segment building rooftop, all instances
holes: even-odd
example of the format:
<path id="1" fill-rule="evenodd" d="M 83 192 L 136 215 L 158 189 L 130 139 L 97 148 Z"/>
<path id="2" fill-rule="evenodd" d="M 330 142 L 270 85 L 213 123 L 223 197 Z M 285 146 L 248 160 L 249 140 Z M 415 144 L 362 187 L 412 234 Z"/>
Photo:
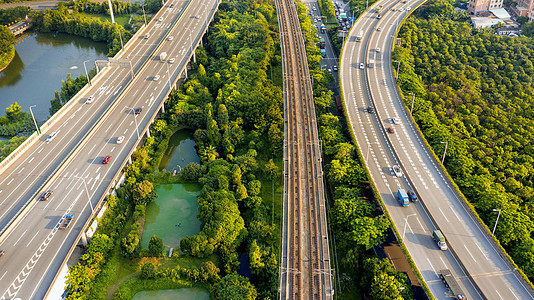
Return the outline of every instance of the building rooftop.
<path id="1" fill-rule="evenodd" d="M 490 10 L 491 14 L 492 12 L 494 16 L 504 21 L 505 20 L 510 20 L 511 18 L 510 14 L 503 8 L 498 8 Z"/>

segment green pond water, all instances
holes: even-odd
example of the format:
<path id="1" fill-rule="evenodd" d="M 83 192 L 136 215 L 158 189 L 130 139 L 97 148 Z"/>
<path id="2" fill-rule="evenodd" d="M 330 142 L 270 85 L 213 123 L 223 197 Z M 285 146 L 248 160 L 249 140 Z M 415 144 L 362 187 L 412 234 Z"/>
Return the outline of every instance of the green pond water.
<path id="1" fill-rule="evenodd" d="M 209 300 L 210 298 L 209 292 L 203 288 L 194 288 L 187 288 L 167 290 L 145 291 L 140 292 L 135 295 L 131 300 L 146 300 L 150 299 L 167 300 L 175 299 L 194 300 Z"/>
<path id="2" fill-rule="evenodd" d="M 170 138 L 169 142 L 168 147 L 160 163 L 159 168 L 161 170 L 166 170 L 172 172 L 175 170 L 179 173 L 183 167 L 187 166 L 190 162 L 200 163 L 200 157 L 196 154 L 195 143 L 193 139 L 193 132 L 189 130 L 179 130 Z"/>
<path id="3" fill-rule="evenodd" d="M 200 222 L 197 218 L 198 213 L 197 202 L 197 197 L 200 191 L 200 186 L 195 183 L 185 183 L 181 184 L 171 184 L 161 185 L 156 188 L 158 197 L 147 206 L 145 223 L 141 241 L 141 246 L 147 250 L 150 239 L 154 234 L 163 240 L 167 252 L 170 247 L 175 248 L 179 246 L 179 241 L 186 236 L 196 235 L 200 230 Z"/>

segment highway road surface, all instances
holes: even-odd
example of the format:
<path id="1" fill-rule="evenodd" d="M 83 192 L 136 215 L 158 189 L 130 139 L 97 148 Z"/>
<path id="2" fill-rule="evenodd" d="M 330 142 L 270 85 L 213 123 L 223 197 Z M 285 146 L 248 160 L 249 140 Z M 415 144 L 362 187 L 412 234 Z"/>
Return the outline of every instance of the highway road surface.
<path id="1" fill-rule="evenodd" d="M 0 208 L 2 224 L 28 199 L 61 163 L 66 154 L 76 148 L 75 152 L 61 171 L 45 188 L 55 192 L 48 201 L 38 202 L 23 220 L 0 245 L 7 252 L 0 260 L 0 299 L 20 298 L 25 299 L 39 299 L 43 298 L 70 249 L 76 241 L 90 214 L 91 210 L 108 190 L 109 185 L 119 172 L 138 141 L 138 131 L 141 136 L 158 109 L 172 84 L 180 74 L 208 24 L 216 8 L 216 0 L 205 1 L 193 0 L 186 7 L 187 1 L 167 1 L 167 3 L 124 55 L 128 57 L 137 73 L 130 86 L 131 72 L 129 66 L 108 68 L 105 79 L 94 83 L 93 88 L 78 101 L 78 106 L 72 109 L 72 114 L 58 121 L 47 133 L 54 131 L 59 132 L 52 141 L 46 142 L 46 134 L 0 177 Z M 74 213 L 74 218 L 69 228 L 59 231 L 58 226 L 66 213 Z M 83 137 L 98 120 L 101 115 L 102 118 L 89 137 L 82 141 Z M 161 52 L 168 53 L 168 58 L 164 63 L 158 59 Z M 90 104 L 83 104 L 91 94 L 96 99 Z M 101 164 L 106 155 L 112 156 L 108 164 Z M 118 144 L 116 139 L 124 135 L 124 141 Z M 175 58 L 175 63 L 169 63 L 169 58 Z M 140 108 L 141 112 L 137 115 L 134 110 Z M 145 33 L 149 33 L 148 39 L 143 38 Z M 160 80 L 154 80 L 157 74 Z"/>
<path id="2" fill-rule="evenodd" d="M 450 296 L 439 278 L 439 270 L 450 269 L 460 284 L 465 294 L 471 299 L 533 299 L 533 292 L 495 246 L 486 231 L 472 215 L 445 177 L 438 162 L 431 156 L 418 133 L 398 93 L 391 65 L 391 52 L 394 36 L 399 23 L 420 1 L 411 0 L 404 4 L 400 1 L 382 0 L 364 13 L 352 27 L 343 49 L 340 73 L 343 95 L 351 126 L 362 154 L 376 186 L 406 246 L 434 297 L 444 299 Z M 421 201 L 402 208 L 394 194 L 401 188 L 416 191 Z M 447 240 L 450 250 L 440 251 L 432 238 L 432 230 L 441 229 Z M 394 165 L 401 165 L 404 176 L 396 177 L 390 168 Z M 382 5 L 381 16 L 378 20 L 376 9 Z M 367 106 L 372 106 L 376 112 L 370 114 L 367 110 Z M 360 31 L 364 33 L 361 41 L 357 41 L 357 36 Z M 370 59 L 375 59 L 374 68 L 369 68 Z M 391 118 L 397 118 L 400 122 L 395 125 Z M 394 128 L 395 133 L 389 133 L 390 126 Z"/>

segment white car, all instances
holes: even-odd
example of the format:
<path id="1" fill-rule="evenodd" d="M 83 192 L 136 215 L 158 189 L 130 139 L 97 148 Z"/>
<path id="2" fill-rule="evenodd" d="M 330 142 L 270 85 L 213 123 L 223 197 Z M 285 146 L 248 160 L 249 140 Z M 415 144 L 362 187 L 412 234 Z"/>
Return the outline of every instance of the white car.
<path id="1" fill-rule="evenodd" d="M 168 41 L 172 41 L 173 40 L 173 36 L 169 36 L 167 39 Z"/>
<path id="2" fill-rule="evenodd" d="M 158 81 L 160 77 L 160 75 L 155 75 L 153 78 L 154 81 Z"/>
<path id="3" fill-rule="evenodd" d="M 53 132 L 47 137 L 46 142 L 49 142 L 53 140 L 57 135 L 58 131 L 55 131 Z"/>
<path id="4" fill-rule="evenodd" d="M 144 35 L 144 39 L 148 39 L 149 37 L 149 33 L 147 33 Z"/>
<path id="5" fill-rule="evenodd" d="M 170 58 L 168 61 L 169 64 L 173 64 L 175 62 L 175 58 Z"/>
<path id="6" fill-rule="evenodd" d="M 381 31 L 381 27 L 379 27 L 378 26 L 377 31 Z"/>
<path id="7" fill-rule="evenodd" d="M 124 141 L 125 137 L 126 136 L 121 136 L 117 138 L 116 143 L 119 144 L 120 144 Z"/>
<path id="8" fill-rule="evenodd" d="M 393 124 L 400 124 L 400 120 L 398 118 L 394 117 L 391 119 Z"/>
<path id="9" fill-rule="evenodd" d="M 163 21 L 163 17 L 161 17 L 157 19 L 159 20 L 157 21 L 162 22 Z"/>
<path id="10" fill-rule="evenodd" d="M 359 67 L 360 69 L 364 69 L 365 66 L 364 63 L 360 63 Z"/>
<path id="11" fill-rule="evenodd" d="M 402 177 L 403 175 L 401 168 L 397 165 L 394 165 L 392 168 L 393 171 L 396 177 Z"/>
<path id="12" fill-rule="evenodd" d="M 377 54 L 378 53 L 380 52 L 380 48 L 378 46 L 376 49 Z"/>
<path id="13" fill-rule="evenodd" d="M 89 104 L 93 102 L 94 101 L 94 97 L 92 94 L 90 97 L 89 96 L 85 102 L 85 104 Z"/>

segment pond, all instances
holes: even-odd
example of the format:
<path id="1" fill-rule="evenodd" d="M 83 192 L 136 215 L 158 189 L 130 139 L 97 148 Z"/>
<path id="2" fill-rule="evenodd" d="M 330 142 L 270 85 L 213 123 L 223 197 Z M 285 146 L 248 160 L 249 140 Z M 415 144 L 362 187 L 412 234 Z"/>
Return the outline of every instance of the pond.
<path id="1" fill-rule="evenodd" d="M 193 131 L 189 130 L 179 130 L 171 136 L 168 145 L 168 147 L 160 163 L 159 168 L 161 170 L 166 170 L 172 172 L 176 170 L 178 174 L 183 167 L 187 166 L 190 162 L 200 163 L 200 157 L 197 155 L 193 138 Z"/>
<path id="2" fill-rule="evenodd" d="M 154 299 L 163 300 L 179 299 L 188 300 L 209 300 L 210 296 L 208 290 L 202 288 L 198 288 L 194 287 L 192 288 L 186 288 L 165 290 L 145 291 L 140 292 L 135 295 L 131 300 L 150 300 Z"/>
<path id="3" fill-rule="evenodd" d="M 142 235 L 141 244 L 142 248 L 147 249 L 150 239 L 154 235 L 162 239 L 166 253 L 171 247 L 175 248 L 179 246 L 179 241 L 186 236 L 196 235 L 200 230 L 200 222 L 197 218 L 198 213 L 197 200 L 200 190 L 200 185 L 196 183 L 183 183 L 181 184 L 169 184 L 161 185 L 156 187 L 158 197 L 147 206 L 144 230 Z"/>
<path id="4" fill-rule="evenodd" d="M 73 78 L 85 73 L 83 64 L 85 60 L 88 70 L 94 66 L 94 59 L 105 59 L 108 51 L 106 43 L 98 43 L 86 38 L 58 33 L 37 33 L 31 32 L 17 37 L 17 43 L 15 47 L 16 52 L 13 60 L 6 69 L 0 72 L 0 111 L 17 101 L 23 111 L 29 111 L 29 106 L 37 105 L 32 109 L 38 121 L 42 122 L 49 117 L 50 100 L 54 97 L 54 90 L 60 91 L 62 82 L 70 72 Z"/>

